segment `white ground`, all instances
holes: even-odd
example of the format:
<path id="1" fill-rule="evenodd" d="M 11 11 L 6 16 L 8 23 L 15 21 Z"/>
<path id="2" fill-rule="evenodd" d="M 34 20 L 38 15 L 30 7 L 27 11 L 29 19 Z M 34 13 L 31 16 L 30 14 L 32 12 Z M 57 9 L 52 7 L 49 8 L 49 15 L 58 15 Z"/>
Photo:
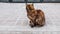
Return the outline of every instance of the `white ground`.
<path id="1" fill-rule="evenodd" d="M 31 28 L 29 25 L 29 20 L 26 15 L 27 15 L 25 7 L 25 4 L 23 3 L 0 3 L 0 33 L 7 34 L 10 33 L 8 34 L 12 33 L 10 34 L 16 33 L 14 34 L 18 33 L 16 34 L 38 34 L 36 33 L 40 34 L 44 33 L 42 34 L 48 34 L 46 33 L 50 34 L 53 33 L 53 34 L 57 33 L 55 34 L 59 34 L 60 33 L 56 31 L 60 31 L 60 3 L 35 3 L 34 5 L 36 9 L 40 9 L 44 11 L 46 20 L 46 25 L 43 27 L 41 27 L 37 28 L 39 27 Z M 9 33 L 7 33 L 7 32 L 8 32 Z M 23 32 L 24 32 L 25 33 L 23 33 Z"/>

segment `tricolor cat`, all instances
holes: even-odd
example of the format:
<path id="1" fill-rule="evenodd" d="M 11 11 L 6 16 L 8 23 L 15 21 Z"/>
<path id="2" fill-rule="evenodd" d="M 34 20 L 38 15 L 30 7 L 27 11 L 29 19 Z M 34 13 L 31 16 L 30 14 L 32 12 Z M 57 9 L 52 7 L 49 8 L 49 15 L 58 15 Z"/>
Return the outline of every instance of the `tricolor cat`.
<path id="1" fill-rule="evenodd" d="M 41 10 L 35 10 L 34 5 L 32 4 L 26 4 L 27 16 L 30 20 L 30 25 L 31 27 L 38 26 L 43 26 L 45 23 L 45 16 L 43 11 Z"/>

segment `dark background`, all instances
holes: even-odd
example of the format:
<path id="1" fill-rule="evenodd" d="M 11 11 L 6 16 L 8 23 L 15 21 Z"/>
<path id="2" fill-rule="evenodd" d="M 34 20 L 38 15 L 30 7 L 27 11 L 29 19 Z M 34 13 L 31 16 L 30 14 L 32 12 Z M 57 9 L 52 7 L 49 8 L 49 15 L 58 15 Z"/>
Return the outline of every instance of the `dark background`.
<path id="1" fill-rule="evenodd" d="M 26 3 L 24 2 L 33 3 L 60 3 L 60 0 L 0 0 L 0 2 L 4 2 L 13 3 Z"/>

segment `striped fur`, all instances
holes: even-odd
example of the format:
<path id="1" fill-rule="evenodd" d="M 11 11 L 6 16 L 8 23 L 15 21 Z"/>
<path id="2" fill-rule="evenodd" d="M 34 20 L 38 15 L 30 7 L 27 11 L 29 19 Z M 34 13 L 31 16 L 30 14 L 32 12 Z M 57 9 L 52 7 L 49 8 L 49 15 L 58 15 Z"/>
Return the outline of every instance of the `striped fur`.
<path id="1" fill-rule="evenodd" d="M 45 16 L 43 11 L 41 10 L 35 10 L 35 9 L 33 5 L 34 4 L 30 4 L 28 5 L 27 3 L 26 8 L 27 12 L 27 16 L 30 20 L 30 25 L 31 27 L 38 26 L 43 26 L 45 23 Z"/>

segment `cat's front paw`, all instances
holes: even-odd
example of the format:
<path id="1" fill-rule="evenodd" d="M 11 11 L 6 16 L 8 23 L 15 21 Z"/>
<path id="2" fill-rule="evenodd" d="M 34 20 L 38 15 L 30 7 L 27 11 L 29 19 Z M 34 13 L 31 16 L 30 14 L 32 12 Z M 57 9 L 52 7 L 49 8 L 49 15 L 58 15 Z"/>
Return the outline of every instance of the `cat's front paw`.
<path id="1" fill-rule="evenodd" d="M 33 29 L 34 25 L 33 23 L 32 23 L 29 24 Z"/>

